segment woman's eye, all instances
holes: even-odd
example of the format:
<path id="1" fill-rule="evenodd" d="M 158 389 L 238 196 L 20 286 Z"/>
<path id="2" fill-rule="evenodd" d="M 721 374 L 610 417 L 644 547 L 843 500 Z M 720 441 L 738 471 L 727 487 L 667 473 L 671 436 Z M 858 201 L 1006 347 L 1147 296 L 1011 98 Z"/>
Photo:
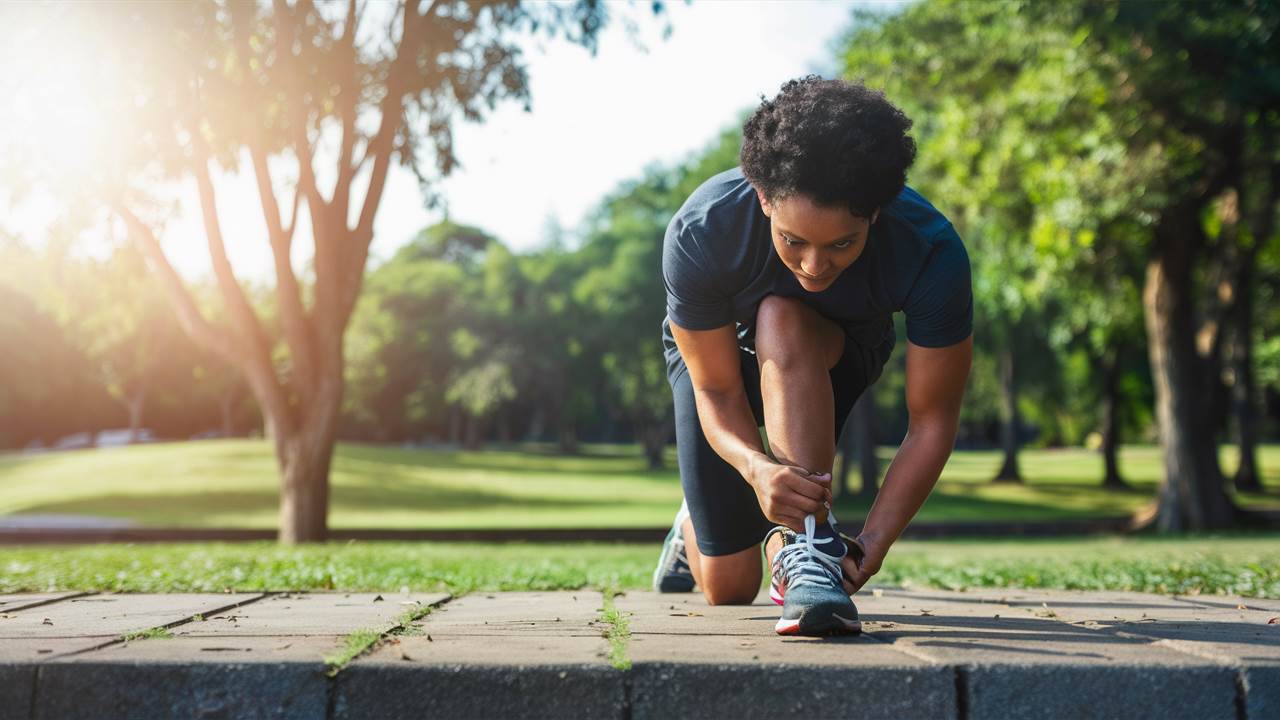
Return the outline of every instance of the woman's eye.
<path id="1" fill-rule="evenodd" d="M 782 237 L 785 243 L 789 246 L 795 245 L 796 243 L 792 238 L 784 234 L 783 233 Z"/>
<path id="2" fill-rule="evenodd" d="M 852 245 L 852 240 L 847 240 L 832 244 L 835 249 L 846 249 Z"/>

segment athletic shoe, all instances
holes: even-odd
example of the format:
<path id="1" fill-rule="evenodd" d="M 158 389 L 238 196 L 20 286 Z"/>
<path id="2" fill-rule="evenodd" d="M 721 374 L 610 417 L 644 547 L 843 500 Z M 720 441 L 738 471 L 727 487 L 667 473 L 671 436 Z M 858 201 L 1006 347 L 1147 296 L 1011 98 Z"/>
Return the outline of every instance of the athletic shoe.
<path id="1" fill-rule="evenodd" d="M 784 605 L 785 597 L 785 583 L 781 580 L 780 566 L 775 562 L 771 567 L 770 599 L 776 604 L 780 606 Z M 862 557 L 862 549 L 848 536 L 838 531 L 837 522 L 833 512 L 828 507 L 828 521 L 832 529 L 845 545 L 846 553 L 852 553 L 860 565 Z M 782 526 L 777 526 L 767 533 L 761 547 L 767 564 L 768 560 L 766 550 L 771 536 L 776 533 L 789 533 L 794 536 L 795 534 L 787 528 Z M 852 578 L 845 572 L 841 565 L 842 577 L 852 583 Z M 784 546 L 787 541 L 784 536 Z M 825 542 L 819 539 L 819 543 Z"/>
<path id="2" fill-rule="evenodd" d="M 655 592 L 668 593 L 687 593 L 693 590 L 695 583 L 688 561 L 682 527 L 685 519 L 689 517 L 687 503 L 683 502 L 665 540 L 658 564 L 653 575 L 652 585 Z"/>
<path id="3" fill-rule="evenodd" d="M 774 577 L 780 579 L 785 591 L 782 614 L 775 627 L 777 634 L 814 636 L 860 633 L 861 627 L 856 607 L 842 587 L 840 561 L 846 550 L 840 536 L 815 538 L 815 518 L 809 514 L 805 519 L 805 534 L 797 534 L 785 529 L 783 533 L 784 545 L 774 557 Z M 832 550 L 840 555 L 832 555 L 815 545 L 836 545 Z"/>
<path id="4" fill-rule="evenodd" d="M 771 578 L 769 597 L 775 604 L 780 606 L 784 605 L 784 598 L 785 588 L 781 577 L 780 568 L 776 561 L 770 566 Z M 767 550 L 771 537 L 775 534 L 783 534 L 783 547 L 794 542 L 795 533 L 784 526 L 776 526 L 767 533 L 761 546 L 762 554 L 764 554 L 766 563 L 768 563 Z"/>

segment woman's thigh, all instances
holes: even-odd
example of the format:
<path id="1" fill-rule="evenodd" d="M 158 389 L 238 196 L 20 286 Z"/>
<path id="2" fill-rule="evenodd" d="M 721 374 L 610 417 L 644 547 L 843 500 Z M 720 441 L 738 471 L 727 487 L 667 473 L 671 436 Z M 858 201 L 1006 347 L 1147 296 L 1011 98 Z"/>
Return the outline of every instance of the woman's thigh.
<path id="1" fill-rule="evenodd" d="M 675 377 L 672 387 L 675 410 L 677 453 L 682 487 L 694 526 L 699 552 L 708 557 L 732 555 L 759 543 L 772 525 L 763 515 L 753 489 L 735 468 L 721 458 L 709 444 L 701 427 L 691 382 L 687 370 L 680 368 Z M 759 380 L 753 355 L 742 352 L 745 357 L 742 361 L 744 386 L 758 426 L 763 422 L 763 414 L 759 394 Z"/>

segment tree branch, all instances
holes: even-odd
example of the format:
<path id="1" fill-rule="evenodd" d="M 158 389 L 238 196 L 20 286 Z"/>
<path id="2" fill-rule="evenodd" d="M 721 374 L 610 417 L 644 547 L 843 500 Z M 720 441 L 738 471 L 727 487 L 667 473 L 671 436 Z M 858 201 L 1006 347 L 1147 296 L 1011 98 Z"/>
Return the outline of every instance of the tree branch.
<path id="1" fill-rule="evenodd" d="M 313 329 L 302 302 L 300 289 L 291 265 L 291 247 L 292 231 L 296 221 L 299 194 L 295 192 L 292 214 L 288 231 L 281 225 L 278 206 L 265 153 L 254 144 L 250 149 L 262 208 L 268 229 L 276 273 L 276 293 L 280 308 L 281 322 L 297 376 L 297 386 L 305 389 L 314 385 L 315 375 Z M 298 393 L 305 397 L 306 393 Z"/>
<path id="2" fill-rule="evenodd" d="M 350 237 L 351 241 L 344 258 L 344 275 L 339 286 L 340 296 L 336 321 L 343 326 L 354 308 L 362 283 L 364 270 L 373 234 L 373 222 L 381 201 L 394 147 L 395 133 L 403 118 L 404 91 L 402 82 L 405 75 L 415 68 L 420 43 L 425 33 L 425 25 L 438 7 L 439 0 L 434 0 L 422 14 L 410 10 L 407 3 L 403 8 L 402 33 L 395 57 L 388 72 L 386 96 L 382 99 L 380 125 L 376 135 L 370 140 L 365 152 L 366 157 L 373 156 L 373 163 L 369 183 L 357 225 Z"/>
<path id="3" fill-rule="evenodd" d="M 216 210 L 216 200 L 209 170 L 206 151 L 198 133 L 193 133 L 195 154 L 192 170 L 197 182 L 204 225 L 212 264 L 217 282 L 233 324 L 239 331 L 242 342 L 242 363 L 259 396 L 281 431 L 291 434 L 295 421 L 286 395 L 280 384 L 271 359 L 271 342 L 236 278 L 227 257 Z"/>
<path id="4" fill-rule="evenodd" d="M 307 120 L 304 104 L 295 91 L 288 100 L 292 110 L 292 142 L 299 166 L 299 191 L 306 198 L 314 232 L 316 235 L 323 224 L 323 214 L 328 203 L 320 194 L 313 166 L 314 151 L 307 133 Z M 276 62 L 289 68 L 288 81 L 295 89 L 302 81 L 293 62 L 292 44 L 297 39 L 294 30 L 298 23 L 285 23 L 284 17 L 295 12 L 285 0 L 273 0 L 273 16 L 276 44 Z"/>
<path id="5" fill-rule="evenodd" d="M 355 43 L 355 34 L 358 20 L 356 0 L 349 0 L 344 31 L 338 42 L 347 63 L 338 95 L 340 99 L 345 95 L 350 97 L 341 107 L 342 136 L 337 164 L 337 177 L 332 199 L 334 216 L 342 219 L 345 228 L 350 204 L 350 189 L 356 171 L 351 162 L 357 133 L 356 126 L 360 93 L 351 91 L 358 84 L 357 75 L 359 71 Z"/>
<path id="6" fill-rule="evenodd" d="M 178 320 L 186 333 L 197 342 L 228 362 L 235 364 L 241 363 L 242 359 L 238 353 L 236 338 L 224 329 L 210 324 L 200 311 L 190 293 L 168 259 L 151 229 L 119 201 L 110 201 L 110 208 L 123 222 L 159 275 L 177 315 Z"/>

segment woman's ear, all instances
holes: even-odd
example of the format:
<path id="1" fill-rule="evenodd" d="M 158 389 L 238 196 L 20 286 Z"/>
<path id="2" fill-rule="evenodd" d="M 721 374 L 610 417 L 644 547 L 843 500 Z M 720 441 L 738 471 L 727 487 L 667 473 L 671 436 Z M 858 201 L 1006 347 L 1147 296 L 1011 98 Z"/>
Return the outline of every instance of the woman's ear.
<path id="1" fill-rule="evenodd" d="M 767 198 L 763 193 L 763 192 L 757 189 L 756 193 L 761 206 L 762 210 L 766 217 L 770 217 L 772 208 Z"/>

